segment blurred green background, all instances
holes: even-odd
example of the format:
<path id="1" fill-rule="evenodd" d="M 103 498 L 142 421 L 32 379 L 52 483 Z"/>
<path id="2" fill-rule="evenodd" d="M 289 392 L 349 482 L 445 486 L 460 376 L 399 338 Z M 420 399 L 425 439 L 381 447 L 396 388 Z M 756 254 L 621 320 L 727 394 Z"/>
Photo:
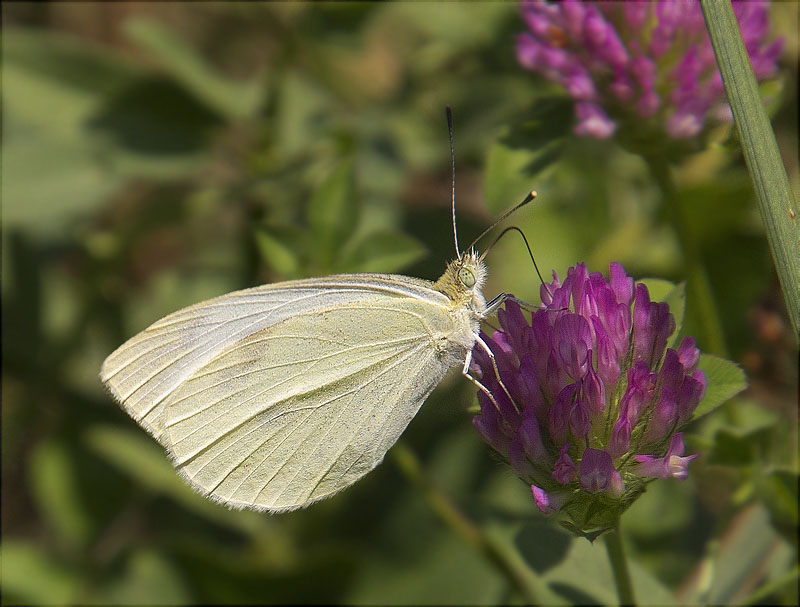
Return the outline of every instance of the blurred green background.
<path id="1" fill-rule="evenodd" d="M 455 109 L 457 207 L 462 246 L 534 187 L 540 199 L 510 220 L 524 229 L 545 274 L 586 260 L 590 270 L 606 272 L 609 261 L 620 261 L 633 276 L 685 280 L 682 252 L 642 160 L 611 143 L 571 138 L 572 107 L 558 92 L 516 65 L 514 38 L 524 28 L 514 3 L 281 4 L 233 3 L 5 3 L 3 7 L 2 282 L 2 603 L 93 604 L 270 603 L 492 603 L 520 601 L 519 592 L 492 560 L 447 526 L 390 455 L 384 464 L 348 491 L 306 510 L 273 516 L 227 510 L 196 495 L 179 480 L 159 446 L 113 403 L 97 380 L 101 362 L 120 343 L 171 311 L 210 297 L 265 282 L 337 272 L 398 272 L 436 280 L 452 255 L 449 156 L 444 106 Z M 709 151 L 690 157 L 677 171 L 680 202 L 693 227 L 712 283 L 728 355 L 746 368 L 751 388 L 690 430 L 689 451 L 702 451 L 687 482 L 655 482 L 623 520 L 635 585 L 642 602 L 797 602 L 797 353 L 742 160 L 721 126 Z M 433 394 L 402 439 L 429 481 L 506 554 L 540 575 L 555 598 L 565 602 L 614 602 L 613 583 L 602 544 L 573 539 L 538 515 L 528 488 L 491 454 L 470 424 L 473 388 L 454 375 Z M 777 33 L 787 36 L 774 123 L 793 186 L 797 192 L 797 3 L 773 6 Z M 521 241 L 511 234 L 489 254 L 488 298 L 502 290 L 535 302 L 539 284 Z M 703 343 L 703 328 L 693 315 L 690 290 L 684 331 Z"/>

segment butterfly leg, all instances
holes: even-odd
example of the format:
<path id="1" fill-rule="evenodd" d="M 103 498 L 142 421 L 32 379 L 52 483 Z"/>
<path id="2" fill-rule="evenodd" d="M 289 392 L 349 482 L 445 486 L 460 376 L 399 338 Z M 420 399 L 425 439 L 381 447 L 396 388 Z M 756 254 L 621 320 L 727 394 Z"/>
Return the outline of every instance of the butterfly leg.
<path id="1" fill-rule="evenodd" d="M 489 316 L 495 313 L 500 306 L 508 299 L 514 299 L 513 297 L 505 293 L 500 293 L 487 303 L 483 313 L 484 318 Z"/>
<path id="2" fill-rule="evenodd" d="M 487 303 L 484 313 L 484 317 L 487 317 L 495 313 L 504 302 L 508 301 L 512 301 L 516 303 L 521 307 L 529 311 L 534 312 L 545 307 L 541 304 L 534 304 L 518 298 L 512 295 L 505 293 L 500 293 Z"/>
<path id="3" fill-rule="evenodd" d="M 488 389 L 476 378 L 470 374 L 469 369 L 472 359 L 472 351 L 470 350 L 467 354 L 462 371 L 462 375 L 470 381 L 482 392 L 488 397 L 498 412 L 501 413 L 499 406 L 494 397 Z"/>
<path id="4" fill-rule="evenodd" d="M 492 363 L 493 369 L 498 382 L 517 412 L 520 413 L 520 409 L 502 380 L 497 366 L 495 357 L 488 346 L 479 335 L 476 335 L 476 342 L 487 354 Z M 500 414 L 501 412 L 498 403 L 488 389 L 478 380 L 469 373 L 469 369 L 472 359 L 472 351 L 470 350 L 466 356 L 464 365 L 462 369 L 462 374 L 475 384 L 478 388 L 488 396 Z"/>

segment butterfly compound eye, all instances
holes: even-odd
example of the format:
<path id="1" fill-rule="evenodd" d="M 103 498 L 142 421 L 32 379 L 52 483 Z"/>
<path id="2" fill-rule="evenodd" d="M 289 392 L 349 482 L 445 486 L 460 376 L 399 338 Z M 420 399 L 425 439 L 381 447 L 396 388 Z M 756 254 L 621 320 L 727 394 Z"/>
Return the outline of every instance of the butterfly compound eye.
<path id="1" fill-rule="evenodd" d="M 475 276 L 472 270 L 463 266 L 458 272 L 458 276 L 461 283 L 468 288 L 472 288 L 476 283 Z"/>

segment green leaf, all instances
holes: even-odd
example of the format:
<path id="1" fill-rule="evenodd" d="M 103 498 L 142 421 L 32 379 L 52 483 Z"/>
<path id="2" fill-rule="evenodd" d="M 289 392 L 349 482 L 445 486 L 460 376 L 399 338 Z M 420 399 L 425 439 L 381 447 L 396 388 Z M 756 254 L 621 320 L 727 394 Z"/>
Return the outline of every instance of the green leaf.
<path id="1" fill-rule="evenodd" d="M 222 123 L 217 115 L 198 102 L 175 82 L 161 77 L 147 77 L 136 81 L 109 99 L 86 124 L 89 134 L 98 144 L 107 164 L 120 173 L 133 176 L 142 175 L 155 178 L 176 178 L 198 168 L 207 156 L 211 136 Z"/>
<path id="2" fill-rule="evenodd" d="M 672 335 L 667 342 L 666 347 L 675 347 L 683 324 L 686 304 L 686 296 L 685 283 L 682 282 L 677 285 L 666 295 L 662 301 L 666 302 L 669 306 L 670 311 L 673 315 L 676 323 L 676 328 Z"/>
<path id="3" fill-rule="evenodd" d="M 425 255 L 426 248 L 414 238 L 401 232 L 389 231 L 372 232 L 356 242 L 349 252 L 345 255 L 340 270 L 344 272 L 376 272 L 389 273 L 398 271 L 414 263 Z"/>
<path id="4" fill-rule="evenodd" d="M 82 502 L 78 481 L 78 474 L 73 456 L 62 442 L 46 441 L 38 444 L 30 460 L 30 478 L 33 492 L 39 509 L 60 535 L 72 544 L 83 545 L 91 532 L 92 524 Z"/>
<path id="5" fill-rule="evenodd" d="M 180 571 L 164 556 L 152 550 L 140 550 L 129 555 L 125 568 L 120 578 L 111 582 L 101 595 L 100 603 L 114 605 L 146 605 L 150 604 L 171 605 L 189 604 L 191 598 L 185 583 L 181 579 Z"/>
<path id="6" fill-rule="evenodd" d="M 656 278 L 644 278 L 636 282 L 642 282 L 647 287 L 651 302 L 652 301 L 656 301 L 661 302 L 665 301 L 669 293 L 671 293 L 677 286 L 672 282 L 664 279 Z"/>
<path id="7" fill-rule="evenodd" d="M 59 36 L 46 36 L 21 30 L 4 33 L 4 136 L 2 193 L 4 225 L 47 235 L 65 232 L 65 224 L 93 210 L 121 185 L 121 173 L 162 177 L 181 175 L 197 166 L 198 154 L 217 118 L 174 84 L 140 77 L 140 73 L 108 51 Z M 42 179 L 42 167 L 47 167 L 47 179 Z"/>
<path id="8" fill-rule="evenodd" d="M 4 120 L 10 116 L 21 123 L 45 131 L 49 139 L 82 137 L 83 124 L 107 97 L 130 83 L 139 74 L 134 68 L 109 49 L 87 44 L 77 39 L 40 30 L 29 30 L 14 27 L 4 28 L 2 41 L 3 59 L 3 102 Z M 5 136 L 9 129 L 4 121 Z M 12 173 L 4 169 L 4 177 Z M 44 162 L 39 166 L 49 166 Z"/>
<path id="9" fill-rule="evenodd" d="M 365 558 L 364 565 L 356 573 L 343 602 L 347 604 L 436 604 L 465 605 L 502 603 L 506 584 L 502 576 L 493 568 L 487 567 L 484 558 L 474 550 L 465 549 L 464 541 L 455 535 L 440 532 L 433 535 L 429 534 L 415 545 L 415 557 L 407 559 L 390 559 L 379 553 Z"/>
<path id="10" fill-rule="evenodd" d="M 177 81 L 194 94 L 196 98 L 229 119 L 234 120 L 253 116 L 265 98 L 265 87 L 259 79 L 246 83 L 234 82 L 216 73 L 202 57 L 160 23 L 150 19 L 138 17 L 125 21 L 125 33 L 132 40 L 155 55 L 163 68 Z"/>
<path id="11" fill-rule="evenodd" d="M 84 439 L 90 448 L 127 475 L 152 492 L 168 496 L 184 507 L 214 522 L 251 534 L 260 534 L 272 531 L 274 524 L 270 519 L 252 511 L 240 511 L 232 512 L 206 498 L 202 497 L 181 480 L 176 470 L 172 467 L 164 450 L 143 431 L 132 432 L 114 426 L 104 425 L 94 425 L 85 432 Z"/>
<path id="12" fill-rule="evenodd" d="M 54 139 L 45 133 L 27 132 L 7 132 L 3 144 L 3 168 L 2 191 L 4 228 L 18 227 L 30 232 L 47 235 L 63 234 L 66 223 L 87 215 L 101 204 L 121 183 L 119 177 L 98 162 L 89 146 L 76 144 L 69 140 Z M 43 166 L 47 168 L 47 179 L 42 176 Z"/>
<path id="13" fill-rule="evenodd" d="M 309 154 L 311 150 L 320 148 L 321 139 L 320 134 L 325 132 L 331 109 L 336 100 L 318 81 L 307 78 L 295 71 L 291 71 L 281 78 L 276 97 L 276 115 L 274 121 L 274 148 L 280 151 L 281 158 L 290 158 Z"/>
<path id="14" fill-rule="evenodd" d="M 697 498 L 695 488 L 689 483 L 661 482 L 652 482 L 624 514 L 623 525 L 625 534 L 636 538 L 638 542 L 656 542 L 668 536 L 680 534 L 691 525 L 694 514 L 693 506 Z"/>
<path id="15" fill-rule="evenodd" d="M 617 604 L 617 598 L 613 576 L 606 551 L 601 541 L 589 542 L 575 537 L 571 542 L 559 562 L 547 570 L 542 577 L 549 587 L 572 604 Z M 629 560 L 630 573 L 635 597 L 645 604 L 669 605 L 676 603 L 670 591 L 654 576 L 634 560 Z"/>
<path id="16" fill-rule="evenodd" d="M 36 546 L 17 540 L 5 537 L 0 548 L 3 596 L 3 604 L 12 604 L 16 603 L 29 604 L 69 605 L 78 603 L 78 592 L 79 578 L 64 565 L 55 561 L 52 557 Z"/>
<path id="17" fill-rule="evenodd" d="M 765 429 L 773 428 L 782 423 L 782 416 L 775 411 L 768 408 L 762 404 L 756 401 L 750 401 L 740 398 L 735 404 L 735 408 L 731 410 L 732 415 L 731 420 L 735 425 L 725 426 L 740 435 L 752 434 Z"/>
<path id="18" fill-rule="evenodd" d="M 352 163 L 348 161 L 338 166 L 316 191 L 309 202 L 307 212 L 309 224 L 315 240 L 315 248 L 323 265 L 330 265 L 345 242 L 354 231 L 358 212 L 355 190 L 355 183 Z"/>
<path id="19" fill-rule="evenodd" d="M 265 263 L 275 272 L 285 278 L 295 278 L 299 276 L 300 266 L 300 261 L 296 252 L 291 248 L 282 242 L 282 240 L 265 230 L 257 230 L 255 233 L 256 244 Z"/>
<path id="20" fill-rule="evenodd" d="M 747 387 L 747 381 L 743 370 L 739 366 L 732 362 L 716 356 L 702 353 L 697 367 L 706 373 L 707 383 L 707 388 L 703 399 L 699 404 L 693 415 L 694 419 L 704 416 L 720 406 Z"/>
<path id="21" fill-rule="evenodd" d="M 725 549 L 716 551 L 715 559 L 707 582 L 709 586 L 708 594 L 699 600 L 688 602 L 714 605 L 739 604 L 752 589 L 764 576 L 767 563 L 776 549 L 780 538 L 770 526 L 769 517 L 763 505 L 756 504 L 742 512 L 735 519 L 728 534 L 720 540 Z"/>
<path id="22" fill-rule="evenodd" d="M 155 441 L 143 432 L 131 432 L 112 426 L 95 425 L 86 430 L 85 439 L 90 448 L 101 455 L 114 465 L 123 470 L 143 486 L 153 491 L 177 497 L 185 489 L 191 493 L 191 489 L 179 479 L 174 468 L 170 464 L 165 452 Z"/>

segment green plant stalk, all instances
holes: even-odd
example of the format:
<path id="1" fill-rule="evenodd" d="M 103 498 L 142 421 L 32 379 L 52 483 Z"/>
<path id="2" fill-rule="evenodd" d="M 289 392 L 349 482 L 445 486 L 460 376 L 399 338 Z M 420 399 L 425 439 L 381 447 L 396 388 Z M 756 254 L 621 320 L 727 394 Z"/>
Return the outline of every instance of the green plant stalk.
<path id="1" fill-rule="evenodd" d="M 800 566 L 795 565 L 792 569 L 784 574 L 760 587 L 747 597 L 741 604 L 748 605 L 753 605 L 764 602 L 769 599 L 772 594 L 783 591 L 787 586 L 794 585 L 796 589 L 797 582 L 800 578 Z"/>
<path id="2" fill-rule="evenodd" d="M 645 158 L 651 172 L 663 195 L 662 203 L 667 213 L 671 216 L 686 262 L 688 288 L 687 293 L 701 322 L 699 328 L 702 332 L 700 343 L 705 351 L 724 357 L 729 357 L 720 318 L 709 277 L 698 246 L 682 208 L 676 190 L 670 167 L 667 161 L 662 156 L 649 156 Z"/>
<path id="3" fill-rule="evenodd" d="M 635 600 L 628 566 L 624 551 L 618 523 L 615 529 L 603 535 L 603 539 L 612 569 L 620 605 L 635 605 Z"/>
<path id="4" fill-rule="evenodd" d="M 536 574 L 524 565 L 524 561 L 509 554 L 509 549 L 484 532 L 467 517 L 441 492 L 427 479 L 415 454 L 403 442 L 398 442 L 389 453 L 394 463 L 404 475 L 422 494 L 436 514 L 453 530 L 475 548 L 484 554 L 501 572 L 519 592 L 527 604 L 540 604 L 538 597 L 546 597 L 549 593 Z"/>
<path id="5" fill-rule="evenodd" d="M 766 113 L 730 1 L 726 0 L 701 0 L 701 6 L 742 147 L 744 156 L 755 190 L 770 249 L 783 292 L 790 318 L 797 338 L 800 330 L 800 224 L 799 213 L 768 117 Z"/>

